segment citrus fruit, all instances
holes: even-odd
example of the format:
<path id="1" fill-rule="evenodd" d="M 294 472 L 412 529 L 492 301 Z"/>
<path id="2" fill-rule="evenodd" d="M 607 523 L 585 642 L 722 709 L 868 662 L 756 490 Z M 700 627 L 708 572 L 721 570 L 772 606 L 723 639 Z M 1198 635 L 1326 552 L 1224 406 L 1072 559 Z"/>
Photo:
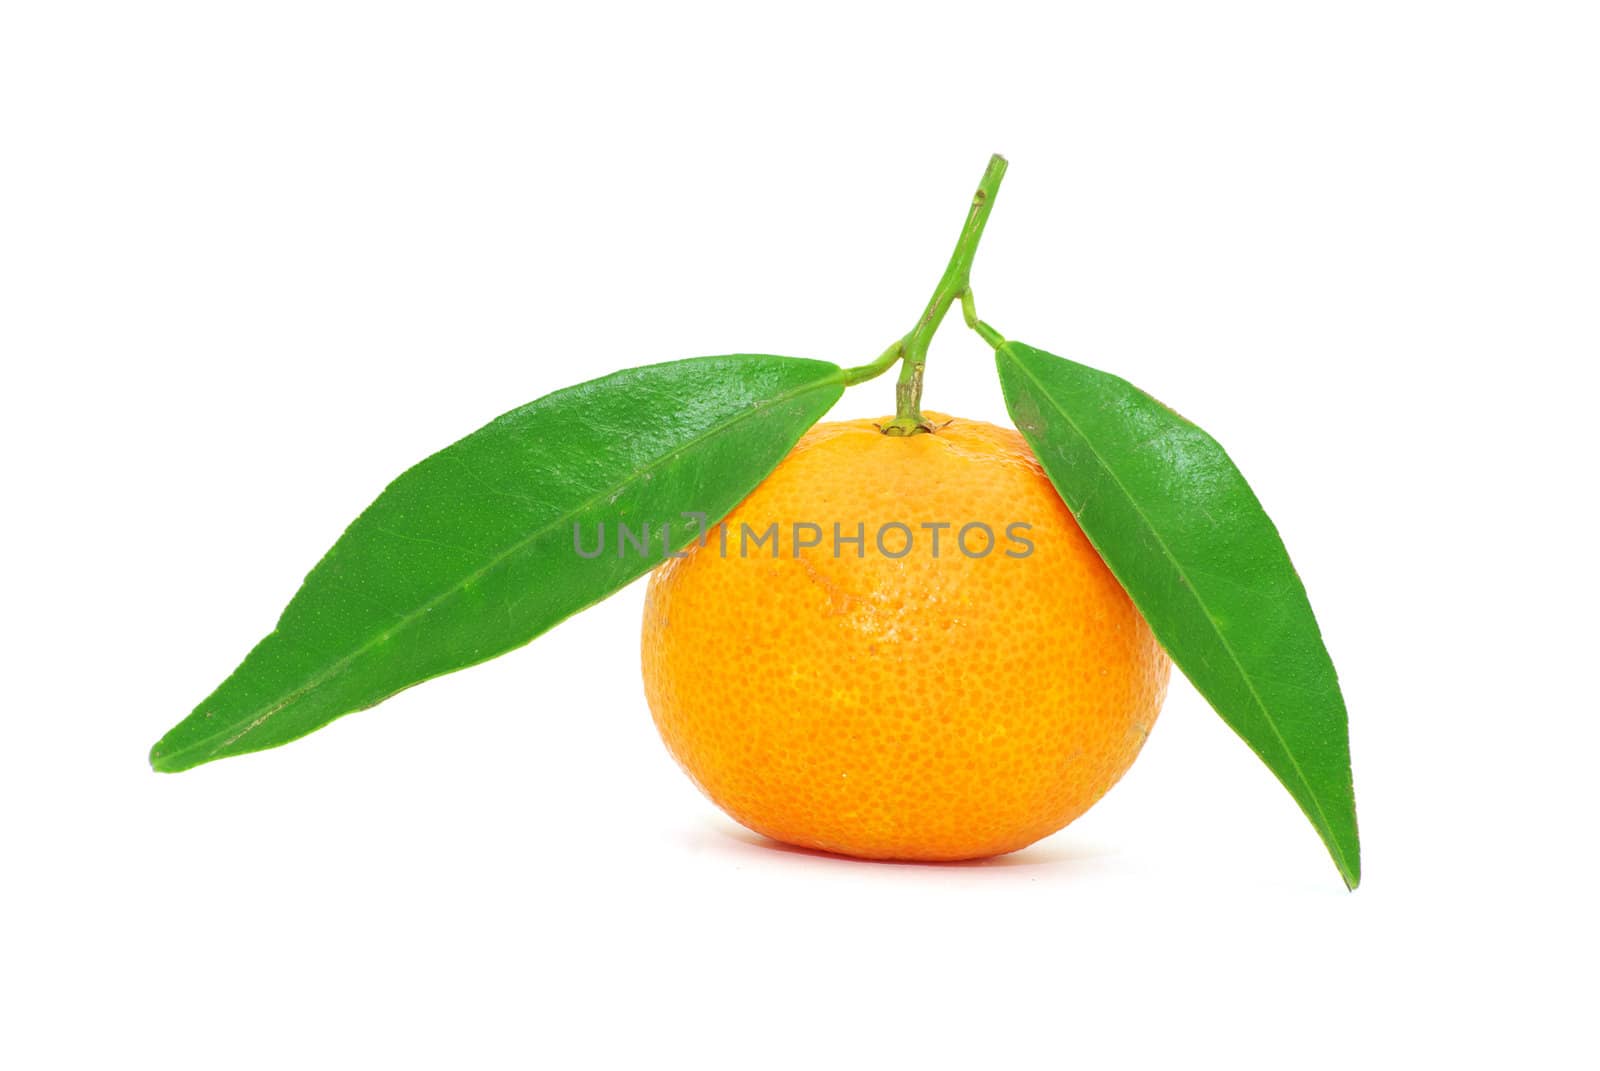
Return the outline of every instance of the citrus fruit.
<path id="1" fill-rule="evenodd" d="M 1117 781 L 1139 752 L 1164 697 L 1170 666 L 1149 628 L 1081 531 L 1017 431 L 928 413 L 933 433 L 895 437 L 866 420 L 819 424 L 718 527 L 651 575 L 644 616 L 642 662 L 647 699 L 666 747 L 699 787 L 737 822 L 780 842 L 858 857 L 934 861 L 986 857 L 1019 849 L 1076 819 Z"/>

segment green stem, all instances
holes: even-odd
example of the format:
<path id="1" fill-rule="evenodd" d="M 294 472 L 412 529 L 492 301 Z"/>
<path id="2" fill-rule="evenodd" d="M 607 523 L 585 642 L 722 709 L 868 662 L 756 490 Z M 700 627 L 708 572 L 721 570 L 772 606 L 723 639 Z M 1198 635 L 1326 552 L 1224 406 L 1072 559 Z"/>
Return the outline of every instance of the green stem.
<path id="1" fill-rule="evenodd" d="M 843 382 L 846 387 L 851 386 L 867 381 L 881 374 L 899 360 L 903 352 L 903 340 L 897 340 L 878 358 L 867 364 L 843 370 Z"/>
<path id="2" fill-rule="evenodd" d="M 998 349 L 1005 341 L 998 331 L 977 317 L 973 293 L 969 287 L 961 296 L 963 315 L 966 325 L 973 330 L 994 349 Z"/>
<path id="3" fill-rule="evenodd" d="M 974 319 L 970 325 L 991 348 L 998 350 L 1005 341 L 1004 337 L 984 321 Z"/>
<path id="4" fill-rule="evenodd" d="M 960 299 L 965 311 L 971 308 L 970 274 L 977 247 L 1007 167 L 1007 161 L 997 154 L 992 157 L 976 191 L 959 239 L 945 271 L 923 314 L 913 329 L 876 362 L 863 368 L 874 368 L 892 353 L 898 353 L 902 366 L 896 390 L 897 406 L 895 418 L 883 426 L 884 434 L 910 435 L 929 430 L 920 411 L 925 361 L 929 345 L 951 305 Z M 972 312 L 969 323 L 980 323 Z"/>

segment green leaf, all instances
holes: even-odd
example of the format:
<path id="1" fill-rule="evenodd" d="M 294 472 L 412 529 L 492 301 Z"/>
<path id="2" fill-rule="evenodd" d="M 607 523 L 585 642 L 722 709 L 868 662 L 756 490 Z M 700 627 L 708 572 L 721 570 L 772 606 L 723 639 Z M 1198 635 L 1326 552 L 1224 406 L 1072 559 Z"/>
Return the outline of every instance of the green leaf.
<path id="1" fill-rule="evenodd" d="M 843 373 L 831 363 L 764 355 L 701 357 L 628 370 L 553 393 L 503 416 L 403 473 L 361 514 L 309 575 L 274 629 L 217 690 L 154 746 L 150 759 L 157 771 L 178 771 L 224 757 L 281 745 L 419 682 L 475 664 L 520 646 L 647 572 L 670 549 L 677 551 L 700 535 L 699 511 L 713 525 L 762 480 L 842 393 Z M 649 534 L 646 552 L 623 537 L 618 526 Z"/>
<path id="2" fill-rule="evenodd" d="M 1243 477 L 1219 444 L 1202 430 L 1122 379 L 1009 340 L 997 348 L 997 362 L 1008 410 L 1082 528 L 1138 607 L 1171 657 L 1216 710 L 1278 777 L 1313 823 L 1350 889 L 1360 882 L 1359 850 L 1344 700 L 1303 586 L 1272 523 Z"/>

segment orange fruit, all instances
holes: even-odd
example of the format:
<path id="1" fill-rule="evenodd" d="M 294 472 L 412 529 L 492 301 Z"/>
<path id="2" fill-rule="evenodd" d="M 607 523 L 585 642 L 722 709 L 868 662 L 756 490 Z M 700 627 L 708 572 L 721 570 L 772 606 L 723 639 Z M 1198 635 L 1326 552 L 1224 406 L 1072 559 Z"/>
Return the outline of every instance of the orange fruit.
<path id="1" fill-rule="evenodd" d="M 1017 431 L 955 419 L 926 435 L 886 437 L 871 420 L 820 424 L 707 538 L 653 572 L 643 625 L 643 677 L 655 723 L 670 752 L 708 797 L 741 824 L 780 842 L 858 857 L 934 861 L 985 857 L 1017 850 L 1063 827 L 1097 801 L 1124 773 L 1142 746 L 1165 694 L 1170 665 L 1145 622 L 1087 540 Z"/>

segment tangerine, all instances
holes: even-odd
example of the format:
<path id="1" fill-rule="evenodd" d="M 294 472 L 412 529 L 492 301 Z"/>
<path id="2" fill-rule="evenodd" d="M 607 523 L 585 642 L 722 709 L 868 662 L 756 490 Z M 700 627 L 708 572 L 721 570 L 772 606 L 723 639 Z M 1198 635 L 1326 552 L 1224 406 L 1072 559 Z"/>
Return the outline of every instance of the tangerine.
<path id="1" fill-rule="evenodd" d="M 929 413 L 934 433 L 889 437 L 867 419 L 816 425 L 750 495 L 683 557 L 666 561 L 650 578 L 643 627 L 643 677 L 654 720 L 670 753 L 711 800 L 749 829 L 789 844 L 862 858 L 941 861 L 988 857 L 1019 849 L 1067 825 L 1103 796 L 1135 759 L 1162 704 L 1171 666 L 1144 620 L 1088 541 L 1016 430 Z"/>

